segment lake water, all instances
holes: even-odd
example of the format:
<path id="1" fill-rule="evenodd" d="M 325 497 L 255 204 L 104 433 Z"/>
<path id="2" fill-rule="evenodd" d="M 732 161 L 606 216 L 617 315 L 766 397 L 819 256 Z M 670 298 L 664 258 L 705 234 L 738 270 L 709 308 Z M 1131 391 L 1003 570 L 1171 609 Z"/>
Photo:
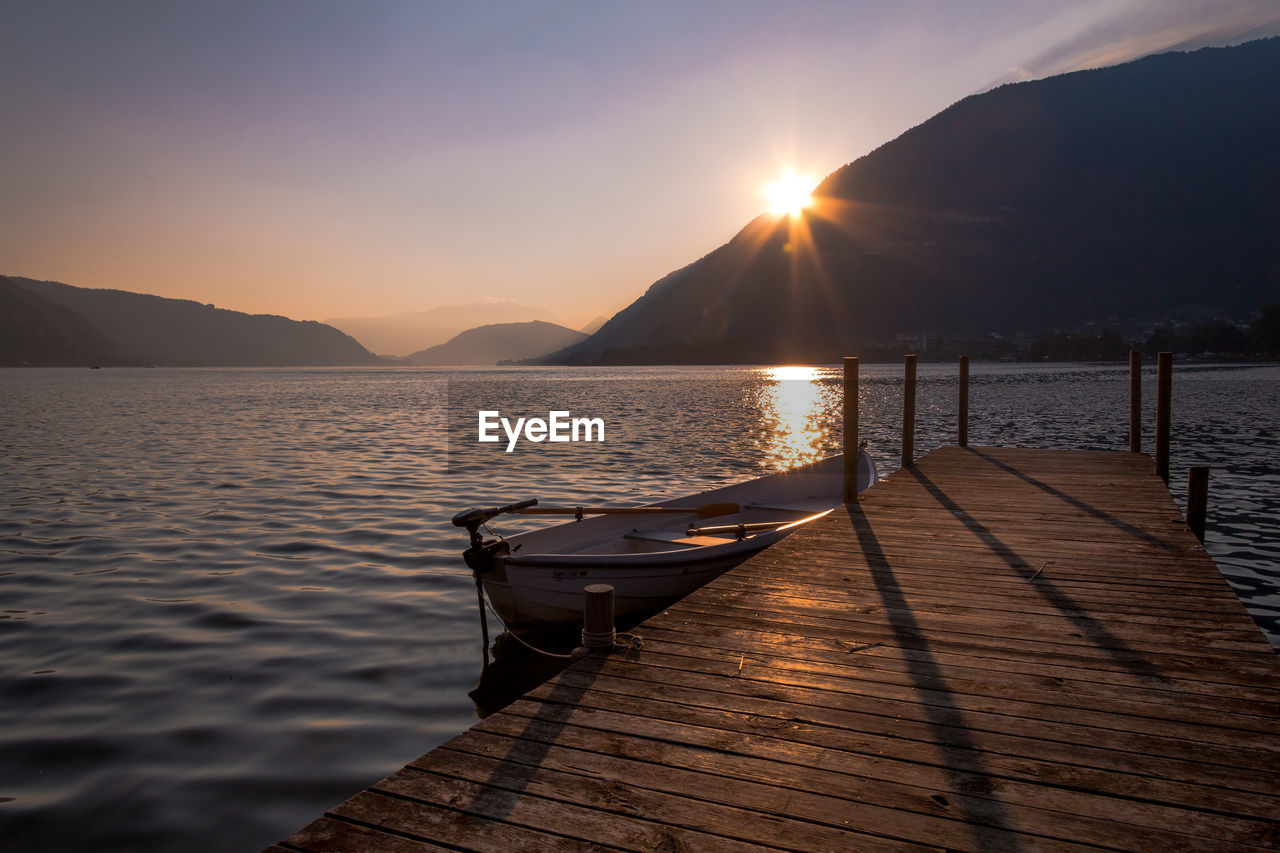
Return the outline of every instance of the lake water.
<path id="1" fill-rule="evenodd" d="M 0 840 L 13 850 L 233 851 L 258 849 L 282 837 L 476 721 L 467 692 L 479 676 L 481 652 L 474 586 L 458 555 L 464 538 L 448 521 L 457 509 L 530 497 L 576 503 L 647 501 L 725 484 L 836 451 L 839 445 L 839 369 L 691 368 L 473 370 L 0 370 Z M 1175 369 L 1172 482 L 1181 502 L 1188 464 L 1212 465 L 1208 549 L 1271 641 L 1280 645 L 1280 366 L 1179 366 Z M 970 443 L 1091 449 L 1127 448 L 1127 366 L 973 365 Z M 508 456 L 501 445 L 466 444 L 480 404 L 514 415 L 565 409 L 606 422 L 604 444 L 525 444 Z M 900 458 L 901 366 L 862 366 L 861 433 L 885 475 Z M 916 452 L 954 441 L 955 366 L 921 365 Z M 1145 451 L 1154 447 L 1154 371 L 1145 376 Z M 511 532 L 534 520 L 496 525 Z"/>

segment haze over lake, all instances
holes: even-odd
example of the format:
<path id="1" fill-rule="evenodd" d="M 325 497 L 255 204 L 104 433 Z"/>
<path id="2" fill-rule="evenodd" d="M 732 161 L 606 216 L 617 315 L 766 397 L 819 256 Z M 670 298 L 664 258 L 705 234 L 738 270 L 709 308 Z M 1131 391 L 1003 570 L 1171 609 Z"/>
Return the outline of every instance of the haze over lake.
<path id="1" fill-rule="evenodd" d="M 245 850 L 270 844 L 475 721 L 468 693 L 479 673 L 481 654 L 474 585 L 459 556 L 465 540 L 448 518 L 468 506 L 529 497 L 572 503 L 636 503 L 730 483 L 836 451 L 839 445 L 839 369 L 687 368 L 448 370 L 378 369 L 0 370 L 0 698 L 0 834 L 13 849 Z M 1280 366 L 1178 365 L 1174 378 L 1172 490 L 1181 499 L 1188 464 L 1212 466 L 1207 548 L 1273 643 L 1280 643 L 1280 422 Z M 973 365 L 970 443 L 1122 450 L 1127 447 L 1127 369 L 1119 366 Z M 451 388 L 484 389 L 513 414 L 566 405 L 608 424 L 605 444 L 546 446 L 490 466 L 479 456 L 446 459 L 446 409 Z M 898 468 L 902 367 L 862 365 L 861 432 L 884 475 Z M 916 452 L 954 441 L 955 368 L 921 365 Z M 1152 450 L 1154 376 L 1148 373 L 1145 450 Z M 496 522 L 503 533 L 541 522 Z"/>

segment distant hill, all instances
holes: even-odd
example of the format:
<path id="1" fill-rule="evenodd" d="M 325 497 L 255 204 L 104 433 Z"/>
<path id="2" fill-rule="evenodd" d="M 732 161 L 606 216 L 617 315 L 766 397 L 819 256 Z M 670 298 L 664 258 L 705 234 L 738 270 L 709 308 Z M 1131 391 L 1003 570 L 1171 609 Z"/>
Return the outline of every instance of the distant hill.
<path id="1" fill-rule="evenodd" d="M 594 318 L 588 323 L 580 328 L 580 331 L 587 335 L 593 334 L 601 328 L 606 323 L 609 318 L 602 315 Z"/>
<path id="2" fill-rule="evenodd" d="M 551 323 L 540 321 L 492 324 L 464 331 L 445 343 L 412 354 L 405 359 L 415 365 L 494 365 L 500 361 L 526 359 L 556 351 L 587 338 L 584 333 Z"/>
<path id="3" fill-rule="evenodd" d="M 376 317 L 327 319 L 326 323 L 349 334 L 370 350 L 379 354 L 400 357 L 448 341 L 461 332 L 487 324 L 540 320 L 552 322 L 556 319 L 545 310 L 508 301 L 498 301 L 439 307 L 431 310 Z"/>
<path id="4" fill-rule="evenodd" d="M 139 358 L 101 332 L 78 313 L 28 290 L 7 277 L 0 276 L 0 366 L 111 366 L 140 364 Z"/>
<path id="5" fill-rule="evenodd" d="M 957 334 L 1048 330 L 1112 318 L 1167 318 L 1181 311 L 1243 313 L 1280 298 L 1280 38 L 1236 46 L 1154 56 L 1123 65 L 1002 87 L 964 100 L 829 176 L 815 191 L 816 204 L 798 220 L 761 215 L 723 246 L 660 281 L 586 340 L 544 360 L 553 363 L 830 361 L 903 333 Z"/>
<path id="6" fill-rule="evenodd" d="M 337 329 L 312 321 L 296 321 L 277 316 L 244 314 L 194 302 L 115 290 L 79 288 L 60 283 L 12 277 L 8 280 L 44 301 L 67 311 L 56 334 L 80 336 L 85 342 L 106 340 L 147 364 L 171 366 L 359 366 L 385 363 Z"/>

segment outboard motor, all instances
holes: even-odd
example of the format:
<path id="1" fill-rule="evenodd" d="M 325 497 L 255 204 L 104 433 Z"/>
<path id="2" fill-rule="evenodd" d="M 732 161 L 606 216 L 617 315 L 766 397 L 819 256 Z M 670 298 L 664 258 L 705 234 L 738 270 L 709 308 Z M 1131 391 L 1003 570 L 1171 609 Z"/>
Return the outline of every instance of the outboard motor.
<path id="1" fill-rule="evenodd" d="M 510 547 L 503 539 L 484 539 L 479 528 L 489 520 L 503 513 L 514 513 L 537 504 L 537 499 L 530 499 L 502 506 L 486 509 L 472 509 L 457 513 L 451 521 L 455 526 L 467 528 L 471 545 L 463 554 L 465 562 L 477 575 L 492 569 L 495 557 L 504 556 L 510 552 Z"/>
<path id="2" fill-rule="evenodd" d="M 473 509 L 460 512 L 453 517 L 452 522 L 455 526 L 467 528 L 471 545 L 463 554 L 465 562 L 472 570 L 476 586 L 482 632 L 483 669 L 487 669 L 489 661 L 489 639 L 481 575 L 493 568 L 495 556 L 504 556 L 510 552 L 510 546 L 502 539 L 485 540 L 478 529 L 487 521 L 500 514 L 517 512 L 538 503 L 537 499 L 530 499 L 502 506 L 486 509 Z"/>

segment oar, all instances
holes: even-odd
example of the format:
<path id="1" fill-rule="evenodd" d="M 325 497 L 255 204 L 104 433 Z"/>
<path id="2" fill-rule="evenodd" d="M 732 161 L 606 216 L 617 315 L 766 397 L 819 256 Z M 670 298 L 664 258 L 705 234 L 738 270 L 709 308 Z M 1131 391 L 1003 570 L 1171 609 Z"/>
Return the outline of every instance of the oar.
<path id="1" fill-rule="evenodd" d="M 585 515 L 667 514 L 682 514 L 695 513 L 703 517 L 712 517 L 740 512 L 740 506 L 735 503 L 711 503 L 699 506 L 661 507 L 650 506 L 632 507 L 569 507 L 537 506 L 518 510 L 522 514 L 563 514 L 581 517 Z"/>
<path id="2" fill-rule="evenodd" d="M 703 535 L 713 535 L 725 533 L 732 533 L 737 534 L 739 538 L 744 538 L 745 533 L 776 529 L 793 523 L 793 520 L 776 520 L 767 522 L 747 523 L 707 526 L 703 527 L 691 526 L 687 528 L 686 532 L 688 536 Z"/>
<path id="3" fill-rule="evenodd" d="M 799 526 L 816 520 L 829 514 L 832 510 L 829 510 L 800 519 L 784 519 L 761 522 L 706 526 L 702 527 L 694 526 L 689 526 L 686 531 L 688 536 L 703 535 L 715 535 L 723 533 L 735 533 L 739 539 L 745 538 L 746 532 L 755 532 L 793 526 Z"/>

